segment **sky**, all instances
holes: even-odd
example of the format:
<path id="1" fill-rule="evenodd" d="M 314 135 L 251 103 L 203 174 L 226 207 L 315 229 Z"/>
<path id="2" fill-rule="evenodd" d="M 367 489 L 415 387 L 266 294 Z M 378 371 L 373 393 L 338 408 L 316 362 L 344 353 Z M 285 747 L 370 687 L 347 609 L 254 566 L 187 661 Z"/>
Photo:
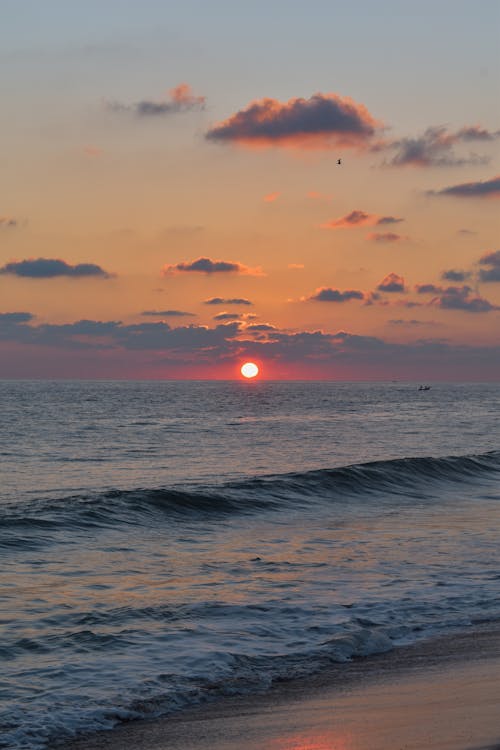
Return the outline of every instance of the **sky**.
<path id="1" fill-rule="evenodd" d="M 404 380 L 455 380 L 494 381 L 500 379 L 500 43 L 500 3 L 496 0 L 405 0 L 299 1 L 157 0 L 0 0 L 0 128 L 0 378 L 237 378 L 243 361 L 255 361 L 265 379 Z"/>

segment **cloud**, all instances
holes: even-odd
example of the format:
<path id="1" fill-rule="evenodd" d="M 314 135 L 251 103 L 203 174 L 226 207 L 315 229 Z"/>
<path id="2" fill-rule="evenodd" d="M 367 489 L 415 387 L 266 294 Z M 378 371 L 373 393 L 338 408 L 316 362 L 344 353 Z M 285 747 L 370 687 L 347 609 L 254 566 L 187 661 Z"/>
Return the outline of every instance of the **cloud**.
<path id="1" fill-rule="evenodd" d="M 488 180 L 465 183 L 460 184 L 443 188 L 437 191 L 431 190 L 426 192 L 428 195 L 435 196 L 469 197 L 474 198 L 496 198 L 500 197 L 500 174 Z"/>
<path id="2" fill-rule="evenodd" d="M 273 192 L 264 196 L 263 199 L 264 201 L 269 203 L 274 202 L 281 196 L 281 192 Z"/>
<path id="3" fill-rule="evenodd" d="M 238 313 L 221 312 L 213 317 L 214 320 L 219 321 L 231 321 L 240 320 L 242 316 Z"/>
<path id="4" fill-rule="evenodd" d="M 340 291 L 340 290 L 327 287 L 323 287 L 318 289 L 317 289 L 315 293 L 309 297 L 305 298 L 303 301 L 333 302 L 338 303 L 358 299 L 363 300 L 365 295 L 362 291 L 356 290 L 350 290 Z"/>
<path id="5" fill-rule="evenodd" d="M 416 284 L 415 289 L 418 294 L 437 294 L 443 291 L 442 287 L 439 287 L 433 284 L 422 284 L 417 286 Z"/>
<path id="6" fill-rule="evenodd" d="M 440 275 L 443 280 L 460 283 L 465 281 L 470 278 L 471 272 L 452 269 L 446 270 Z"/>
<path id="7" fill-rule="evenodd" d="M 39 258 L 19 261 L 13 261 L 0 268 L 0 274 L 11 274 L 19 277 L 34 278 L 43 278 L 66 277 L 75 278 L 92 277 L 109 278 L 112 276 L 99 266 L 95 264 L 86 263 L 82 264 L 70 265 L 66 261 L 58 259 L 51 259 Z"/>
<path id="8" fill-rule="evenodd" d="M 116 112 L 131 112 L 140 117 L 151 117 L 164 116 L 189 111 L 204 110 L 206 102 L 206 97 L 202 96 L 195 96 L 190 86 L 186 83 L 182 83 L 177 86 L 169 90 L 169 98 L 157 101 L 153 100 L 142 100 L 131 105 L 127 105 L 117 102 L 107 102 L 108 108 Z"/>
<path id="9" fill-rule="evenodd" d="M 0 229 L 10 229 L 14 228 L 18 226 L 18 220 L 12 217 L 2 216 L 0 216 Z"/>
<path id="10" fill-rule="evenodd" d="M 249 306 L 253 304 L 251 301 L 245 298 L 228 298 L 215 297 L 204 300 L 204 304 L 209 305 L 242 305 Z"/>
<path id="11" fill-rule="evenodd" d="M 0 313 L 0 323 L 5 324 L 19 324 L 26 323 L 32 321 L 35 317 L 32 313 L 26 312 L 9 312 L 5 313 Z"/>
<path id="12" fill-rule="evenodd" d="M 382 216 L 377 219 L 376 224 L 379 225 L 383 225 L 399 223 L 403 221 L 404 221 L 404 219 L 399 217 L 389 216 Z"/>
<path id="13" fill-rule="evenodd" d="M 0 337 L 4 351 L 9 354 L 0 358 L 1 373 L 25 372 L 26 362 L 30 362 L 31 372 L 40 366 L 45 376 L 81 374 L 82 363 L 93 364 L 92 374 L 96 377 L 138 372 L 161 373 L 161 377 L 179 373 L 176 367 L 186 367 L 181 376 L 199 377 L 201 367 L 217 368 L 224 362 L 233 370 L 235 363 L 243 358 L 256 358 L 274 366 L 283 365 L 285 377 L 321 376 L 339 379 L 403 377 L 411 380 L 424 378 L 467 380 L 476 378 L 495 379 L 500 365 L 500 346 L 451 344 L 440 339 L 422 340 L 411 343 L 392 343 L 376 337 L 355 335 L 346 331 L 327 333 L 319 330 L 291 332 L 281 331 L 263 323 L 267 330 L 246 332 L 244 327 L 237 321 L 211 328 L 193 325 L 172 328 L 165 322 L 125 325 L 121 322 L 84 320 L 61 325 L 28 325 L 24 322 L 5 321 L 0 316 Z M 42 355 L 40 347 L 47 347 L 47 353 Z"/>
<path id="14" fill-rule="evenodd" d="M 458 234 L 462 236 L 473 236 L 477 235 L 477 231 L 472 230 L 464 228 L 457 230 L 457 234 Z"/>
<path id="15" fill-rule="evenodd" d="M 460 310 L 472 313 L 484 313 L 500 309 L 500 308 L 492 304 L 487 300 L 479 296 L 472 296 L 473 291 L 470 286 L 465 285 L 460 287 L 452 286 L 440 290 L 438 296 L 431 301 L 431 304 L 439 307 L 443 309 Z"/>
<path id="16" fill-rule="evenodd" d="M 489 268 L 481 268 L 479 272 L 479 279 L 483 282 L 500 282 L 500 250 L 483 255 L 479 260 L 479 264 L 485 266 L 489 266 Z"/>
<path id="17" fill-rule="evenodd" d="M 350 228 L 361 226 L 372 226 L 393 224 L 403 221 L 403 219 L 391 216 L 379 216 L 375 214 L 370 214 L 361 210 L 352 210 L 349 214 L 320 225 L 323 228 L 329 229 Z"/>
<path id="18" fill-rule="evenodd" d="M 408 238 L 393 232 L 377 233 L 379 232 L 373 232 L 368 234 L 366 238 L 367 240 L 382 243 L 388 243 L 397 242 Z"/>
<path id="19" fill-rule="evenodd" d="M 391 319 L 387 321 L 388 325 L 395 326 L 406 327 L 429 326 L 433 326 L 437 325 L 435 321 L 424 321 L 416 319 Z"/>
<path id="20" fill-rule="evenodd" d="M 184 261 L 174 265 L 167 265 L 163 267 L 163 275 L 169 275 L 186 272 L 186 273 L 195 272 L 208 274 L 221 273 L 234 273 L 246 275 L 263 275 L 261 268 L 251 268 L 240 263 L 232 261 L 214 260 L 205 257 L 201 257 L 191 262 Z"/>
<path id="21" fill-rule="evenodd" d="M 484 164 L 489 160 L 476 154 L 470 154 L 466 157 L 458 156 L 453 147 L 461 142 L 483 141 L 491 141 L 499 136 L 500 132 L 491 132 L 478 126 L 465 127 L 452 133 L 444 126 L 434 126 L 426 129 L 423 134 L 414 138 L 407 137 L 387 143 L 382 148 L 396 150 L 396 154 L 385 165 L 396 167 L 406 166 L 429 167 L 463 166 L 469 164 Z"/>
<path id="22" fill-rule="evenodd" d="M 141 312 L 141 315 L 145 316 L 154 317 L 195 317 L 194 313 L 177 310 L 173 309 L 167 310 L 146 310 Z"/>
<path id="23" fill-rule="evenodd" d="M 268 332 L 277 330 L 275 326 L 268 323 L 263 323 L 259 324 L 254 324 L 246 326 L 246 331 L 262 333 L 263 332 Z"/>
<path id="24" fill-rule="evenodd" d="M 284 103 L 272 98 L 266 98 L 252 102 L 244 109 L 240 110 L 224 121 L 217 124 L 206 133 L 207 139 L 220 142 L 231 142 L 248 147 L 280 147 L 300 149 L 361 148 L 366 147 L 381 127 L 381 123 L 377 122 L 364 105 L 356 103 L 350 98 L 331 93 L 326 94 L 316 93 L 308 99 L 294 98 Z"/>
<path id="25" fill-rule="evenodd" d="M 290 263 L 287 265 L 288 269 L 295 270 L 301 270 L 305 268 L 305 265 L 300 263 Z"/>
<path id="26" fill-rule="evenodd" d="M 377 287 L 377 290 L 384 292 L 388 292 L 392 293 L 399 292 L 404 292 L 405 290 L 404 278 L 394 273 L 391 273 L 387 275 Z"/>

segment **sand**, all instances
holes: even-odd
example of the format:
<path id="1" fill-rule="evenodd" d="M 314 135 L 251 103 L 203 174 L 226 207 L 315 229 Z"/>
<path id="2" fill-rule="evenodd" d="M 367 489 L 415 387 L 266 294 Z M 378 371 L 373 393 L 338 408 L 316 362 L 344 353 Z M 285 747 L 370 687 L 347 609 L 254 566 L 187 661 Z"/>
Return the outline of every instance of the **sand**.
<path id="1" fill-rule="evenodd" d="M 347 665 L 335 666 L 313 678 L 282 683 L 264 694 L 248 697 L 224 698 L 168 718 L 131 722 L 108 732 L 99 732 L 63 746 L 67 750 L 500 750 L 500 629 L 484 628 L 399 648 L 387 654 L 357 660 Z"/>

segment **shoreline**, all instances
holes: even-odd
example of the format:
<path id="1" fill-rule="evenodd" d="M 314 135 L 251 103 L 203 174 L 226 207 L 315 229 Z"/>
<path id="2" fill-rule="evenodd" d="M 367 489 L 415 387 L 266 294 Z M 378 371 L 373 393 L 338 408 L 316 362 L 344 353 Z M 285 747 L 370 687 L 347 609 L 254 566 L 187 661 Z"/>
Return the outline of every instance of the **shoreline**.
<path id="1" fill-rule="evenodd" d="M 111 730 L 90 733 L 56 746 L 61 750 L 257 750 L 424 750 L 500 750 L 500 662 L 500 623 L 489 624 L 399 647 L 389 652 L 355 659 L 348 663 L 336 664 L 310 677 L 276 683 L 264 693 L 223 697 L 159 718 L 138 720 L 120 724 Z"/>

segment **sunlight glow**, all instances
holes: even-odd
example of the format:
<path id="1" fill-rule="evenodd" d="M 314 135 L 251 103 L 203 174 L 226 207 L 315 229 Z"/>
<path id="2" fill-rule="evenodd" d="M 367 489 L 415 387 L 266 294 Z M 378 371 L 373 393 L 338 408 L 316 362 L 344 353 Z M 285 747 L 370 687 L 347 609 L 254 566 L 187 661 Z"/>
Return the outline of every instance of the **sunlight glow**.
<path id="1" fill-rule="evenodd" d="M 255 363 L 251 362 L 247 362 L 241 366 L 241 374 L 246 378 L 253 378 L 257 376 L 259 372 L 259 368 Z"/>

